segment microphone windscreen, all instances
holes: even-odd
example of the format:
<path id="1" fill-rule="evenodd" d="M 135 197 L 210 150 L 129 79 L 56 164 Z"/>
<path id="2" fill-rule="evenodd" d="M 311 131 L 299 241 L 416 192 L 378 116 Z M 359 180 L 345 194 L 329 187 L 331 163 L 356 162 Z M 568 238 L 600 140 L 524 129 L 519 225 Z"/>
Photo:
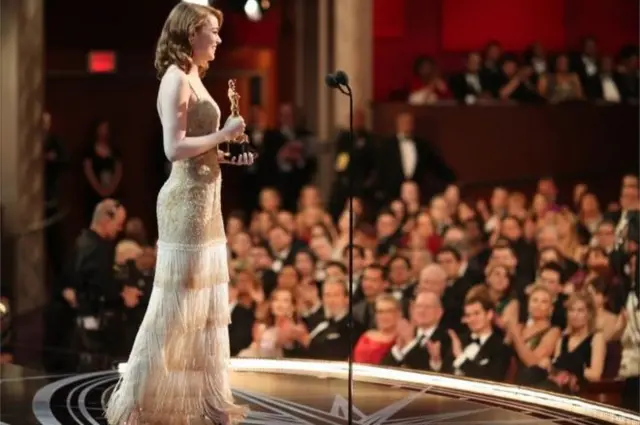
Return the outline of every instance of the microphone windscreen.
<path id="1" fill-rule="evenodd" d="M 349 80 L 348 76 L 344 71 L 340 70 L 337 70 L 335 74 L 335 79 L 338 84 L 346 86 L 349 84 Z"/>
<path id="2" fill-rule="evenodd" d="M 329 87 L 333 88 L 337 88 L 338 87 L 338 83 L 334 74 L 330 73 L 325 76 L 325 84 Z"/>

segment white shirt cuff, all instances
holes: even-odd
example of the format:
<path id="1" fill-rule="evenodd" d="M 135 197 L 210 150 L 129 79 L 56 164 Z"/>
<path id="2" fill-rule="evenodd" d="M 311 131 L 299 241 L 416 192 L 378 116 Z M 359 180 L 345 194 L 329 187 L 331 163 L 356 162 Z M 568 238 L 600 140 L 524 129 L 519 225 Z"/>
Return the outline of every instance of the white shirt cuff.
<path id="1" fill-rule="evenodd" d="M 454 360 L 453 365 L 455 369 L 459 369 L 462 364 L 467 360 L 467 356 L 466 358 L 465 353 L 463 353 Z"/>
<path id="2" fill-rule="evenodd" d="M 404 356 L 401 349 L 396 345 L 394 345 L 391 350 L 391 353 L 394 358 L 397 362 L 401 362 L 404 358 Z"/>
<path id="3" fill-rule="evenodd" d="M 434 371 L 438 372 L 441 370 L 442 366 L 442 361 L 436 362 L 430 360 L 429 363 L 430 368 Z"/>

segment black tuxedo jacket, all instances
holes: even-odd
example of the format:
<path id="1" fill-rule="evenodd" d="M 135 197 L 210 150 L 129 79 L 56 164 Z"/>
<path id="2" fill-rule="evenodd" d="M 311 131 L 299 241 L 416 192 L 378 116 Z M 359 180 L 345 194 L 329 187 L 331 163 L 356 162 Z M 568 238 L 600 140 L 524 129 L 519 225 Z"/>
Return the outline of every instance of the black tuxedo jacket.
<path id="1" fill-rule="evenodd" d="M 375 322 L 375 304 L 367 302 L 366 300 L 363 300 L 354 304 L 353 309 L 354 322 L 357 322 L 364 330 L 374 329 L 376 325 Z"/>
<path id="2" fill-rule="evenodd" d="M 504 381 L 510 365 L 511 356 L 511 352 L 508 346 L 504 344 L 504 334 L 495 329 L 490 337 L 486 340 L 473 360 L 466 360 L 459 366 L 458 370 L 468 377 L 479 379 L 495 381 Z M 470 333 L 461 338 L 463 350 L 471 343 Z M 452 363 L 452 368 L 455 369 Z"/>
<path id="3" fill-rule="evenodd" d="M 435 149 L 430 146 L 428 142 L 414 135 L 412 139 L 416 145 L 417 163 L 413 175 L 407 179 L 403 171 L 400 142 L 396 136 L 382 142 L 379 152 L 376 179 L 376 191 L 383 202 L 389 202 L 399 197 L 400 186 L 405 180 L 412 180 L 419 184 L 424 199 L 429 199 L 433 194 L 441 192 L 447 185 L 455 180 L 455 175 Z"/>
<path id="4" fill-rule="evenodd" d="M 430 357 L 425 345 L 426 340 L 423 336 L 414 340 L 414 346 L 401 358 L 397 358 L 393 353 L 393 349 L 388 352 L 381 362 L 382 365 L 428 371 L 434 371 L 430 366 Z M 431 341 L 439 341 L 441 344 L 442 368 L 435 372 L 450 373 L 453 360 L 451 353 L 451 340 L 448 334 L 448 329 L 441 324 L 436 329 L 429 339 Z"/>
<path id="5" fill-rule="evenodd" d="M 255 320 L 253 312 L 249 309 L 240 305 L 235 305 L 231 313 L 231 322 L 228 327 L 230 342 L 230 350 L 231 356 L 235 356 L 243 349 L 249 346 L 252 341 L 252 328 Z"/>
<path id="6" fill-rule="evenodd" d="M 354 329 L 353 340 L 349 340 L 348 316 L 346 316 L 338 321 L 325 319 L 314 328 L 310 330 L 311 341 L 307 350 L 309 358 L 328 360 L 346 360 L 364 330 L 360 324 L 354 321 Z"/>

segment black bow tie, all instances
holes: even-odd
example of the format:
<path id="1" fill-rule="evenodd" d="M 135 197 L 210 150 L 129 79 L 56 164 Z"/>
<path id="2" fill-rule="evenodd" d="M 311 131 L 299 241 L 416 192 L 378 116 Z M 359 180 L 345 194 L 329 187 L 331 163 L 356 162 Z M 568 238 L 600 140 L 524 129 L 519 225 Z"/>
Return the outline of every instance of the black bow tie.
<path id="1" fill-rule="evenodd" d="M 481 343 L 480 338 L 476 337 L 472 337 L 470 340 L 470 344 L 475 343 L 479 345 L 481 345 Z"/>

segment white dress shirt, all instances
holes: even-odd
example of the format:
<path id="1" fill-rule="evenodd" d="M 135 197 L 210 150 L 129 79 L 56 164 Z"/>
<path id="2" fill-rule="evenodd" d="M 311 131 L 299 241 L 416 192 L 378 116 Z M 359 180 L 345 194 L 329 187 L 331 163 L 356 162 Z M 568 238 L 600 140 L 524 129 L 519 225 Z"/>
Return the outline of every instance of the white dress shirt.
<path id="1" fill-rule="evenodd" d="M 404 358 L 415 346 L 419 344 L 423 344 L 431 338 L 437 327 L 437 325 L 434 325 L 428 328 L 418 328 L 416 331 L 416 335 L 414 339 L 408 344 L 401 348 L 397 344 L 392 347 L 391 352 L 396 361 L 401 362 Z"/>
<path id="2" fill-rule="evenodd" d="M 408 179 L 412 178 L 415 172 L 417 165 L 418 158 L 416 145 L 413 139 L 408 136 L 398 135 L 399 144 L 401 161 L 402 168 L 404 176 Z"/>
<path id="3" fill-rule="evenodd" d="M 459 375 L 459 368 L 466 360 L 473 361 L 478 354 L 481 348 L 491 336 L 493 332 L 489 332 L 483 335 L 472 334 L 471 337 L 473 339 L 478 339 L 480 344 L 473 342 L 465 347 L 462 354 L 455 359 L 453 363 L 454 368 Z"/>

